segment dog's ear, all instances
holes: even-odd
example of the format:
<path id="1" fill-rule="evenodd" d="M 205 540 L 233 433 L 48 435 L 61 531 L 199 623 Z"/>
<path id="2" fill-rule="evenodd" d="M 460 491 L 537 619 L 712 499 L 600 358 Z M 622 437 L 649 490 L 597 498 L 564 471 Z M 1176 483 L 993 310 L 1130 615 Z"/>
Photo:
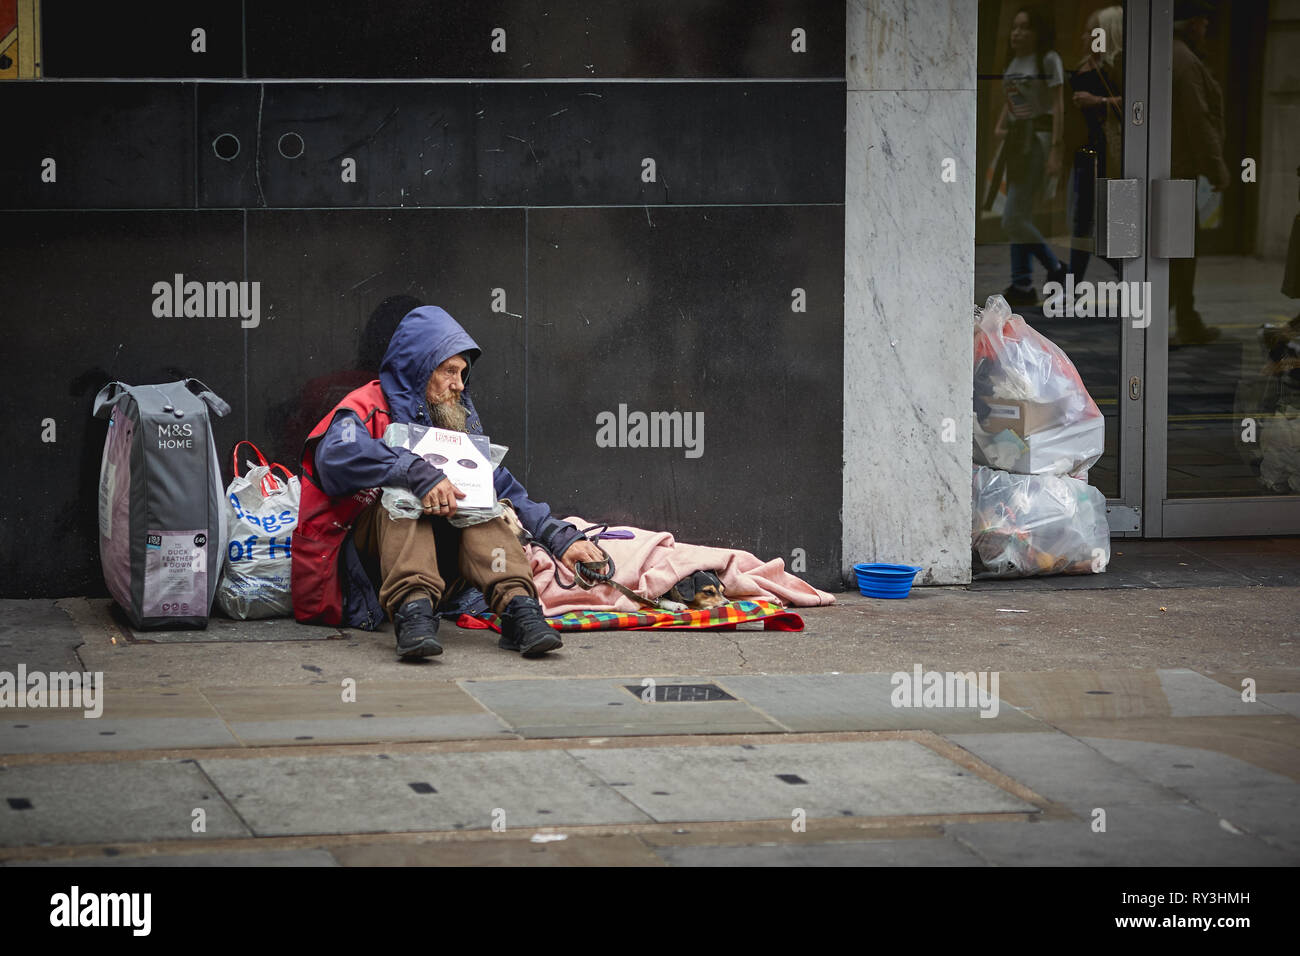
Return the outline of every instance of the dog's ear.
<path id="1" fill-rule="evenodd" d="M 715 588 L 717 594 L 721 595 L 725 593 L 725 589 L 718 575 L 711 571 L 699 571 L 692 574 L 692 588 L 694 592 L 711 586 Z"/>
<path id="2" fill-rule="evenodd" d="M 688 575 L 677 582 L 673 589 L 677 595 L 676 599 L 682 602 L 688 603 L 694 599 L 696 592 L 696 588 L 694 579 L 694 575 Z"/>

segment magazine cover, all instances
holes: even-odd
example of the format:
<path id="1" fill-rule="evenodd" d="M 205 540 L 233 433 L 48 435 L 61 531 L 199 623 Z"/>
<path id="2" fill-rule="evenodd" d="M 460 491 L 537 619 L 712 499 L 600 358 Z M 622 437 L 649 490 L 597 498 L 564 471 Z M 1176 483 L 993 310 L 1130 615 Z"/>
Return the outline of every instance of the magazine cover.
<path id="1" fill-rule="evenodd" d="M 430 427 L 412 449 L 446 474 L 457 488 L 466 494 L 466 498 L 458 500 L 458 507 L 492 508 L 496 501 L 493 480 L 493 470 L 488 453 L 489 443 L 488 437 Z"/>

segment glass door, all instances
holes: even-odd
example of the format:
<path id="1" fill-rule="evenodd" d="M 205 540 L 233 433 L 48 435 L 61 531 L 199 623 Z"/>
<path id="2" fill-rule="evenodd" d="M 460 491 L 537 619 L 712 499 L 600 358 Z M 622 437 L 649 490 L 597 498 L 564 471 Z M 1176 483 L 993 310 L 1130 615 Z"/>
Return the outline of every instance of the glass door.
<path id="1" fill-rule="evenodd" d="M 1145 99 L 1148 0 L 1057 0 L 1049 3 L 979 0 L 977 168 L 985 172 L 977 200 L 976 301 L 1001 293 L 1028 324 L 1064 349 L 1105 419 L 1105 451 L 1086 478 L 1106 495 L 1112 535 L 1136 535 L 1142 532 L 1143 392 L 1145 329 L 1151 320 L 1151 302 L 1141 294 L 1146 277 L 1140 224 L 1147 145 L 1142 113 L 1132 107 Z"/>
<path id="2" fill-rule="evenodd" d="M 1251 0 L 1152 0 L 1150 12 L 1146 267 L 1156 309 L 1146 335 L 1146 449 L 1144 533 L 1151 537 L 1300 533 L 1300 72 L 1300 4 Z"/>

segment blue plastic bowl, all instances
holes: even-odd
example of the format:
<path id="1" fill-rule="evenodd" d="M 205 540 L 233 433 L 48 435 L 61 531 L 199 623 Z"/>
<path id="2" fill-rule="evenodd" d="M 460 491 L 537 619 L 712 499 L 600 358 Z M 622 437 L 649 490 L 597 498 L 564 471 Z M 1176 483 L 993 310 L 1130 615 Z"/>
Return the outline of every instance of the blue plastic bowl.
<path id="1" fill-rule="evenodd" d="M 913 566 L 881 563 L 860 563 L 853 566 L 856 575 L 860 593 L 868 597 L 888 599 L 902 599 L 908 596 L 915 576 L 922 568 Z"/>

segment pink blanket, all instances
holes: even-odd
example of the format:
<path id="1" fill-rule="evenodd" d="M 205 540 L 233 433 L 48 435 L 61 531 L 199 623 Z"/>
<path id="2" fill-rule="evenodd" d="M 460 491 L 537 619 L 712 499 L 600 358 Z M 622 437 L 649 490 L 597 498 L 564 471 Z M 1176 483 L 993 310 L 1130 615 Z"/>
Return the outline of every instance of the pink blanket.
<path id="1" fill-rule="evenodd" d="M 679 543 L 671 534 L 624 526 L 611 526 L 609 530 L 632 531 L 633 539 L 601 539 L 600 543 L 609 553 L 616 565 L 615 580 L 637 593 L 654 599 L 663 595 L 685 576 L 702 569 L 716 572 L 723 581 L 727 599 L 764 599 L 790 606 L 816 606 L 834 604 L 833 595 L 817 589 L 785 570 L 784 560 L 778 558 L 764 562 L 749 552 Z M 575 610 L 640 610 L 640 606 L 613 588 L 598 585 L 590 590 L 561 588 L 555 581 L 555 561 L 540 547 L 528 546 L 533 576 L 545 614 L 552 615 Z M 592 523 L 582 518 L 572 516 L 565 519 L 581 529 Z M 567 583 L 572 579 L 567 568 L 560 568 L 561 580 Z"/>

